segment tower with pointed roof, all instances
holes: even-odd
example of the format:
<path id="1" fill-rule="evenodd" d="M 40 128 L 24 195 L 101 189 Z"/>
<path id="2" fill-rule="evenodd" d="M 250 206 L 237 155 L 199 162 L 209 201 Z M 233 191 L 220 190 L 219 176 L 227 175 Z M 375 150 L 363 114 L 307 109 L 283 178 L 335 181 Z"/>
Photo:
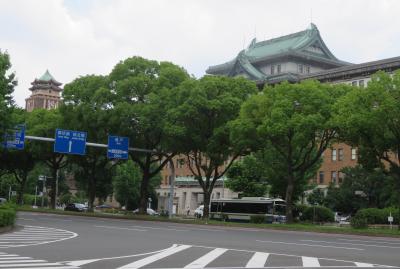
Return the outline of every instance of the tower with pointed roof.
<path id="1" fill-rule="evenodd" d="M 29 98 L 26 99 L 26 107 L 25 109 L 29 112 L 37 108 L 49 109 L 53 109 L 58 107 L 61 98 L 60 94 L 63 89 L 59 87 L 63 84 L 58 82 L 50 73 L 47 69 L 46 72 L 38 79 L 36 79 L 31 83 L 32 87 L 28 89 L 32 92 Z"/>
<path id="2" fill-rule="evenodd" d="M 290 82 L 296 82 L 303 75 L 339 67 L 350 65 L 351 64 L 338 59 L 334 56 L 325 44 L 320 35 L 318 28 L 312 23 L 306 30 L 272 39 L 259 42 L 253 39 L 248 48 L 243 50 L 231 61 L 221 64 L 209 67 L 205 72 L 213 75 L 238 76 L 242 76 L 260 83 L 274 84 L 286 80 Z"/>

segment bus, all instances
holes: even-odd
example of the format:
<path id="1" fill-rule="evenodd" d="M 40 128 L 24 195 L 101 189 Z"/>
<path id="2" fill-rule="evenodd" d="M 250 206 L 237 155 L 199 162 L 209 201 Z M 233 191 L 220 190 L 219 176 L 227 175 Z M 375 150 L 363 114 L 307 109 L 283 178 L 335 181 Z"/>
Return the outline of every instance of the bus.
<path id="1" fill-rule="evenodd" d="M 211 200 L 210 209 L 210 217 L 214 219 L 218 219 L 238 221 L 250 221 L 251 216 L 265 216 L 268 223 L 269 222 L 277 222 L 282 223 L 286 222 L 286 203 L 284 200 L 277 198 L 253 197 L 244 197 L 240 199 L 217 199 Z"/>

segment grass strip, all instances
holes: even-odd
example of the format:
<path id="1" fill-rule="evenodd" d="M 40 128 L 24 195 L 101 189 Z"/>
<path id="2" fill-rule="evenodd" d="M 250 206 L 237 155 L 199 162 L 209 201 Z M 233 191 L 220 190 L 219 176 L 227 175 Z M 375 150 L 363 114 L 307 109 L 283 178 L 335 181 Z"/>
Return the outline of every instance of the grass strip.
<path id="1" fill-rule="evenodd" d="M 238 228 L 251 228 L 275 230 L 297 231 L 323 233 L 344 234 L 391 237 L 400 238 L 400 230 L 396 229 L 378 228 L 356 229 L 349 227 L 328 226 L 305 223 L 283 224 L 261 224 L 249 223 L 227 222 L 219 221 L 215 220 L 189 219 L 174 218 L 170 219 L 165 217 L 144 215 L 137 215 L 129 214 L 125 215 L 119 214 L 113 214 L 94 212 L 76 212 L 47 209 L 36 209 L 28 207 L 18 207 L 18 211 L 46 213 L 61 215 L 83 216 L 88 217 L 134 220 L 165 222 L 202 225 L 209 225 L 221 227 Z"/>

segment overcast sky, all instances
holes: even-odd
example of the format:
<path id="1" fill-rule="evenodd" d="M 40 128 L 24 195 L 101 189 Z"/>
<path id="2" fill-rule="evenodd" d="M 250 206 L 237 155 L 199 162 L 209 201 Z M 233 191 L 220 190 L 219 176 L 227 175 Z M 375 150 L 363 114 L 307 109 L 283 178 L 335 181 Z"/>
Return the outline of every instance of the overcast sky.
<path id="1" fill-rule="evenodd" d="M 400 56 L 400 0 L 318 0 L 312 1 L 282 0 L 278 1 L 262 0 L 91 0 L 42 0 L 38 1 L 20 0 L 0 0 L 0 49 L 8 51 L 19 82 L 14 94 L 17 104 L 24 108 L 26 99 L 29 95 L 30 82 L 39 77 L 48 69 L 57 80 L 65 84 L 80 76 L 88 74 L 107 74 L 117 62 L 128 57 L 137 55 L 147 58 L 162 61 L 170 61 L 182 66 L 191 74 L 201 78 L 208 66 L 222 63 L 230 60 L 255 37 L 259 40 L 264 40 L 306 29 L 311 21 L 317 25 L 325 42 L 336 57 L 342 60 L 357 63 L 391 57 Z"/>

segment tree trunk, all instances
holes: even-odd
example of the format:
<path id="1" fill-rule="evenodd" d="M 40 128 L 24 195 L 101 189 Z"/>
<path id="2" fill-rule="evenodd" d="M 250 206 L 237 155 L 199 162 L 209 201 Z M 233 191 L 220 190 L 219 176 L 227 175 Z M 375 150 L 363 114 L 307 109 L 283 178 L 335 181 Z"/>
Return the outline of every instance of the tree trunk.
<path id="1" fill-rule="evenodd" d="M 147 214 L 147 210 L 148 192 L 148 187 L 150 179 L 149 171 L 143 171 L 143 175 L 141 183 L 140 192 L 139 215 L 140 214 Z"/>
<path id="2" fill-rule="evenodd" d="M 205 192 L 204 190 L 204 202 L 203 215 L 203 219 L 208 219 L 209 217 L 210 202 L 210 198 L 211 194 L 207 189 Z"/>
<path id="3" fill-rule="evenodd" d="M 95 171 L 91 171 L 93 172 L 90 174 L 89 174 L 88 194 L 89 198 L 88 205 L 88 209 L 91 213 L 93 211 L 94 203 L 96 195 L 96 184 Z"/>
<path id="4" fill-rule="evenodd" d="M 18 192 L 17 200 L 17 204 L 22 206 L 23 204 L 23 196 L 25 188 L 25 185 L 26 179 L 22 179 L 20 186 L 20 188 Z"/>
<path id="5" fill-rule="evenodd" d="M 293 199 L 294 185 L 295 179 L 293 173 L 290 173 L 288 176 L 288 180 L 287 185 L 285 201 L 286 199 L 286 219 L 287 223 L 292 223 L 293 221 Z"/>

